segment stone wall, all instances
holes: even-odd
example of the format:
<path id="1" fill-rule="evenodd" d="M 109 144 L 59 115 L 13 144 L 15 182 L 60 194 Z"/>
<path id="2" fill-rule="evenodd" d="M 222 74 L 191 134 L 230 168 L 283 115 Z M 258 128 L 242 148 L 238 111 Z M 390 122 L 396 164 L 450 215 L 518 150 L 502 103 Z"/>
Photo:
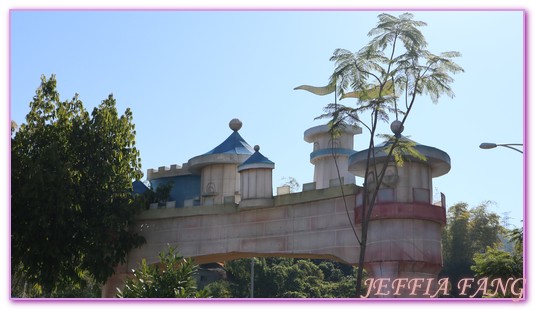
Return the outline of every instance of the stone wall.
<path id="1" fill-rule="evenodd" d="M 147 242 L 142 247 L 133 250 L 128 254 L 127 263 L 119 268 L 103 289 L 103 297 L 113 297 L 116 291 L 115 287 L 125 279 L 129 271 L 138 267 L 140 261 L 144 257 L 149 264 L 158 262 L 158 253 L 166 249 L 168 244 L 177 247 L 181 255 L 194 258 L 197 264 L 226 261 L 239 258 L 267 256 L 314 258 L 325 258 L 337 260 L 354 265 L 358 260 L 358 244 L 349 221 L 354 221 L 355 197 L 360 189 L 354 185 L 343 186 L 345 197 L 345 203 L 339 186 L 325 189 L 275 196 L 271 207 L 240 208 L 239 205 L 224 205 L 148 210 L 141 214 L 131 228 L 145 237 Z"/>

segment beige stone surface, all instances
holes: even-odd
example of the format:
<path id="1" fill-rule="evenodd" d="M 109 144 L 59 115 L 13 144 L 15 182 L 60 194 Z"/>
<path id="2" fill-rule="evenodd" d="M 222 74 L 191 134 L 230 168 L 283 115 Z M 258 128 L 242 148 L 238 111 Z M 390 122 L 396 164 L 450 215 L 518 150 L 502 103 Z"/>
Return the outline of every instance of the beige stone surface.
<path id="1" fill-rule="evenodd" d="M 245 257 L 253 255 L 264 256 L 274 252 L 286 255 L 297 256 L 301 253 L 312 253 L 317 256 L 324 255 L 355 264 L 358 254 L 356 239 L 351 228 L 350 220 L 354 218 L 353 212 L 355 198 L 358 188 L 353 185 L 343 186 L 347 195 L 346 199 L 349 204 L 350 218 L 348 219 L 339 188 L 326 189 L 318 193 L 314 191 L 285 195 L 288 199 L 274 199 L 273 206 L 269 207 L 243 208 L 228 206 L 206 206 L 175 209 L 146 210 L 131 227 L 146 237 L 147 243 L 143 246 L 130 252 L 127 269 L 135 268 L 142 257 L 150 263 L 157 262 L 158 253 L 169 244 L 177 247 L 182 255 L 190 257 L 202 257 L 205 262 L 211 256 L 220 258 L 230 251 L 234 257 L 241 254 Z"/>
<path id="2" fill-rule="evenodd" d="M 217 154 L 196 156 L 184 167 L 174 166 L 149 172 L 151 176 L 183 174 L 186 168 L 201 175 L 201 207 L 188 203 L 186 207 L 150 209 L 139 215 L 130 228 L 146 238 L 146 244 L 130 252 L 124 265 L 117 268 L 117 273 L 108 281 L 103 290 L 103 296 L 113 297 L 115 293 L 114 287 L 120 285 L 143 258 L 150 264 L 158 262 L 158 254 L 169 245 L 176 247 L 182 255 L 194 258 L 197 263 L 219 262 L 240 258 L 270 256 L 332 259 L 351 264 L 357 264 L 360 250 L 355 231 L 360 235 L 360 222 L 355 215 L 357 196 L 363 190 L 353 184 L 355 179 L 348 169 L 348 151 L 353 150 L 353 136 L 361 131 L 357 129 L 348 130 L 333 142 L 325 124 L 305 131 L 305 140 L 314 144 L 310 162 L 314 165 L 314 182 L 304 185 L 302 193 L 290 193 L 290 187 L 277 188 L 277 196 L 273 196 L 271 169 L 243 169 L 238 173 L 238 164 L 247 158 L 242 155 Z M 441 235 L 444 216 L 437 207 L 431 205 L 432 189 L 432 172 L 430 166 L 424 162 L 406 162 L 403 167 L 397 167 L 397 181 L 382 185 L 388 201 L 381 201 L 380 208 L 374 209 L 368 232 L 365 265 L 369 277 L 397 278 L 436 277 L 442 266 Z M 334 157 L 326 151 L 333 146 L 341 152 Z M 343 181 L 338 180 L 336 164 L 342 173 Z"/>

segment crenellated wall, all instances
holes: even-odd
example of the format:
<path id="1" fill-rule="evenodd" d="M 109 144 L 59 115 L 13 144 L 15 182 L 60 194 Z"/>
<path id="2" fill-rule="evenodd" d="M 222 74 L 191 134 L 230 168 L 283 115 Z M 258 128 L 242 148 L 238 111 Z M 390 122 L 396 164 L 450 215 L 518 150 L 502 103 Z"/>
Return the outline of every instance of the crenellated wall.
<path id="1" fill-rule="evenodd" d="M 179 165 L 175 164 L 169 166 L 171 167 L 162 166 L 157 169 L 148 169 L 147 172 L 147 180 L 150 181 L 154 179 L 169 177 L 179 176 L 183 175 L 187 175 L 191 174 L 188 169 L 189 169 L 188 165 L 189 164 L 185 163 L 183 165 Z"/>

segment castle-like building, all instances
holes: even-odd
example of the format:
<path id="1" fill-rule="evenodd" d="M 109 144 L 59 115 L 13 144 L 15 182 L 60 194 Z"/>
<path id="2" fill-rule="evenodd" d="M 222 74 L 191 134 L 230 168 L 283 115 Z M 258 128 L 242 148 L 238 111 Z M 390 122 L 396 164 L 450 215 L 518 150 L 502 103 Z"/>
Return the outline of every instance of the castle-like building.
<path id="1" fill-rule="evenodd" d="M 152 189 L 164 185 L 172 186 L 166 207 L 159 207 L 157 203 L 139 216 L 131 228 L 146 237 L 147 244 L 129 253 L 126 264 L 118 268 L 103 289 L 103 296 L 110 296 L 143 257 L 150 263 L 156 263 L 158 254 L 167 244 L 176 245 L 183 256 L 193 257 L 198 263 L 209 263 L 254 256 L 275 256 L 336 259 L 350 264 L 357 264 L 360 250 L 355 232 L 360 233 L 362 222 L 364 189 L 355 184 L 355 176 L 364 177 L 367 165 L 370 171 L 379 170 L 386 164 L 386 172 L 381 184 L 377 184 L 372 175 L 368 176 L 368 188 L 378 188 L 377 197 L 370 219 L 364 267 L 370 278 L 436 278 L 442 267 L 441 232 L 446 220 L 445 196 L 433 204 L 432 179 L 445 174 L 450 170 L 450 159 L 446 152 L 410 141 L 423 157 L 417 159 L 409 154 L 402 154 L 405 160 L 401 167 L 392 161 L 387 162 L 386 143 L 375 147 L 375 161 L 368 162 L 368 150 L 354 151 L 354 136 L 361 133 L 360 127 L 348 126 L 334 138 L 327 125 L 317 126 L 304 131 L 304 140 L 312 145 L 310 161 L 314 167 L 314 181 L 304 184 L 301 192 L 291 193 L 288 186 L 279 187 L 273 196 L 272 171 L 276 165 L 262 154 L 258 146 L 252 147 L 238 134 L 243 122 L 234 118 L 229 124 L 232 133 L 220 144 L 208 152 L 192 158 L 182 166 L 174 165 L 146 171 Z M 397 296 L 386 295 L 381 297 L 416 297 L 406 288 Z"/>

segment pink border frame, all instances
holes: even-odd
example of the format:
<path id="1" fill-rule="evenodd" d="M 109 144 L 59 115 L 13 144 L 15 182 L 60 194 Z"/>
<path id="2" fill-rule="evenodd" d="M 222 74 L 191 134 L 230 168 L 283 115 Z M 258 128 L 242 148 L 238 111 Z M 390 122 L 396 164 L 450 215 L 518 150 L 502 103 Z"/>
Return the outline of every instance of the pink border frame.
<path id="1" fill-rule="evenodd" d="M 226 7 L 196 8 L 165 7 L 157 8 L 62 8 L 37 8 L 9 8 L 7 41 L 8 51 L 8 89 L 7 94 L 9 126 L 11 117 L 11 13 L 15 11 L 89 11 L 102 12 L 106 11 L 129 12 L 181 11 L 218 12 L 232 11 L 297 12 L 304 12 L 367 11 L 406 11 L 410 12 L 427 11 L 442 11 L 446 12 L 459 11 L 505 12 L 512 11 L 523 12 L 524 40 L 523 59 L 524 63 L 523 82 L 524 94 L 524 135 L 523 139 L 524 147 L 523 161 L 524 167 L 524 193 L 523 197 L 524 237 L 524 278 L 529 275 L 527 262 L 529 258 L 527 248 L 528 222 L 529 180 L 528 176 L 529 166 L 529 157 L 528 128 L 529 76 L 528 72 L 529 64 L 528 54 L 529 50 L 528 32 L 529 14 L 526 8 L 447 8 L 443 9 L 429 8 L 358 8 L 351 7 L 341 8 L 325 8 L 321 7 L 313 8 L 272 8 L 266 7 L 252 8 L 230 8 Z M 350 298 L 323 298 L 293 299 L 255 298 L 251 299 L 241 298 L 180 299 L 149 299 L 87 298 L 11 298 L 11 286 L 7 289 L 10 302 L 36 303 L 48 302 L 74 303 L 84 302 L 101 303 L 128 303 L 137 302 L 186 303 L 190 304 L 210 302 L 233 303 L 242 303 L 246 302 L 259 303 L 295 303 L 310 302 L 329 303 L 394 302 L 399 303 L 432 302 L 448 303 L 455 302 L 474 302 L 505 303 L 518 302 L 525 304 L 529 299 L 527 295 L 529 291 L 529 281 L 524 282 L 524 298 L 516 300 L 509 298 L 445 298 L 427 299 L 405 298 L 396 299 L 392 298 L 370 298 L 366 299 Z M 11 220 L 11 200 L 7 196 L 8 216 Z M 9 239 L 7 253 L 11 258 L 11 239 Z M 11 221 L 7 226 L 7 236 L 11 236 Z M 9 178 L 8 185 L 9 194 L 11 192 L 11 178 Z M 11 164 L 11 152 L 7 157 Z M 9 141 L 9 149 L 11 149 L 11 135 Z M 9 270 L 11 270 L 11 259 L 9 259 Z M 11 165 L 9 165 L 9 175 L 11 175 Z M 11 285 L 11 275 L 9 275 L 9 282 Z M 11 134 L 11 128 L 7 131 Z"/>

